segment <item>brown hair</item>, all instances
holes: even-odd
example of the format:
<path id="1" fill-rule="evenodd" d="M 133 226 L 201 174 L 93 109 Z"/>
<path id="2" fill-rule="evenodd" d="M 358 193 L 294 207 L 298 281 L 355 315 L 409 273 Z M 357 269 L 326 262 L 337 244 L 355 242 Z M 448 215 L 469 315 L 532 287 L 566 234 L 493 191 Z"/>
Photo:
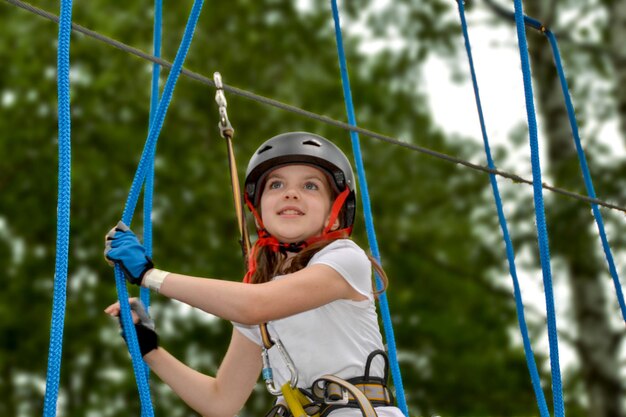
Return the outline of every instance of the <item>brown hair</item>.
<path id="1" fill-rule="evenodd" d="M 288 260 L 286 254 L 275 251 L 270 247 L 264 246 L 257 248 L 256 253 L 256 268 L 251 277 L 250 283 L 255 284 L 269 282 L 277 275 L 293 273 L 305 268 L 313 256 L 328 245 L 334 241 L 341 238 L 347 238 L 347 236 L 326 239 L 313 243 L 308 246 Z M 375 281 L 373 283 L 374 295 L 377 296 L 386 290 L 388 283 L 388 279 L 380 264 L 371 256 L 367 254 L 372 266 L 382 281 L 382 289 L 377 290 Z"/>
<path id="2" fill-rule="evenodd" d="M 255 256 L 253 264 L 256 265 L 248 282 L 255 284 L 263 283 L 271 281 L 277 275 L 293 273 L 305 268 L 313 256 L 332 242 L 338 239 L 349 239 L 348 231 L 337 236 L 324 238 L 308 245 L 293 257 L 288 259 L 284 252 L 277 251 L 273 248 L 269 246 L 265 246 L 255 247 L 247 256 Z M 380 264 L 370 255 L 366 254 L 371 263 L 373 268 L 380 278 L 382 285 L 382 289 L 378 290 L 375 282 L 373 282 L 373 292 L 376 297 L 385 291 L 388 285 L 388 279 Z M 330 184 L 331 178 L 324 174 L 326 186 L 330 194 L 330 199 L 331 203 L 337 198 L 338 194 Z M 341 209 L 338 218 L 343 218 L 346 208 L 345 204 Z M 259 216 L 261 215 L 259 206 L 258 211 Z M 322 173 L 326 174 L 324 170 L 320 169 Z"/>

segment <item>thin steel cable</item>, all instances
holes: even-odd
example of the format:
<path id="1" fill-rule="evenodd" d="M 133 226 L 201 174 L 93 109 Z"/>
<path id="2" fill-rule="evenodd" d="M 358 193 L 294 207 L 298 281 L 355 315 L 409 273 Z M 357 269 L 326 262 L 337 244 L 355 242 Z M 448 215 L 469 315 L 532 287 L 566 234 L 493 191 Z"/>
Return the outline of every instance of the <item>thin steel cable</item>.
<path id="1" fill-rule="evenodd" d="M 395 145 L 448 162 L 460 165 L 473 170 L 502 177 L 517 183 L 532 185 L 532 181 L 513 173 L 476 164 L 463 159 L 404 141 L 360 127 L 355 126 L 284 103 L 277 100 L 259 95 L 248 91 L 224 84 L 223 87 L 225 91 L 251 100 L 318 121 L 322 123 L 349 131 L 353 131 L 368 137 Z M 121 50 L 151 62 L 159 64 L 164 68 L 171 69 L 173 63 L 157 57 L 74 23 L 72 23 L 72 30 L 117 48 Z M 599 205 L 606 208 L 626 213 L 626 208 L 597 198 L 592 198 L 545 183 L 541 187 L 550 192 L 588 203 Z M 58 23 L 58 16 L 18 0 L 3 0 L 6 2 L 52 21 Z M 200 83 L 215 87 L 213 80 L 201 74 L 182 68 L 180 73 Z"/>

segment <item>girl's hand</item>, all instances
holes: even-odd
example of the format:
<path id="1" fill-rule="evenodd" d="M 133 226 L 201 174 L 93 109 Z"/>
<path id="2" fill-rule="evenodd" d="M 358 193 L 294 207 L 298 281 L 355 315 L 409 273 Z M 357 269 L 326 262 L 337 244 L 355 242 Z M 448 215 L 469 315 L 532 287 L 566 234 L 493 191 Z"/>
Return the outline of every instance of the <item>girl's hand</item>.
<path id="1" fill-rule="evenodd" d="M 146 249 L 141 243 L 134 233 L 121 220 L 117 225 L 108 232 L 105 237 L 105 247 L 104 254 L 105 258 L 109 264 L 117 263 L 121 266 L 126 278 L 131 284 L 140 285 L 146 272 L 154 267 L 152 261 L 146 254 Z"/>
<path id="2" fill-rule="evenodd" d="M 147 312 L 141 300 L 134 298 L 130 298 L 129 301 L 131 309 L 131 313 L 136 332 L 139 345 L 142 356 L 144 356 L 151 351 L 158 348 L 158 336 L 155 330 L 155 324 L 153 320 Z M 104 312 L 113 317 L 117 317 L 121 327 L 120 312 L 121 309 L 119 301 L 105 308 Z M 126 342 L 126 338 L 123 329 L 121 334 Z"/>

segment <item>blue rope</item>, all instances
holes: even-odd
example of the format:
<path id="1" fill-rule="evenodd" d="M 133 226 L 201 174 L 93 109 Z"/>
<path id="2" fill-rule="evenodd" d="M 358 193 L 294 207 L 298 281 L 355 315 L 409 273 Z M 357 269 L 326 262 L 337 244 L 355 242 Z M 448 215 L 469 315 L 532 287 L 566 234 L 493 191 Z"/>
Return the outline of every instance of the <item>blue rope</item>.
<path id="1" fill-rule="evenodd" d="M 533 176 L 533 186 L 536 222 L 540 255 L 540 260 L 542 268 L 546 306 L 552 380 L 552 388 L 554 411 L 556 417 L 564 417 L 565 413 L 563 399 L 558 350 L 558 341 L 556 319 L 550 264 L 549 246 L 542 192 L 541 170 L 539 156 L 539 149 L 537 135 L 537 126 L 533 98 L 532 81 L 522 6 L 521 0 L 514 0 L 515 8 L 515 18 L 525 93 L 525 98 L 530 140 L 531 160 Z"/>
<path id="2" fill-rule="evenodd" d="M 165 85 L 163 94 L 158 104 L 156 113 L 150 125 L 150 129 L 137 171 L 135 175 L 122 217 L 122 221 L 130 226 L 142 186 L 149 170 L 152 162 L 159 134 L 164 122 L 166 112 L 172 97 L 174 88 L 179 76 L 191 42 L 203 4 L 203 0 L 196 0 L 193 5 L 180 46 Z M 142 410 L 142 416 L 147 417 L 154 414 L 150 397 L 150 393 L 143 362 L 139 349 L 131 316 L 125 279 L 120 267 L 116 265 L 115 270 L 116 286 L 121 309 L 121 320 L 127 339 L 128 345 L 139 390 Z"/>
<path id="3" fill-rule="evenodd" d="M 151 213 L 152 215 L 154 186 L 154 161 L 156 150 L 155 148 L 149 158 L 149 165 L 144 188 L 144 199 L 143 216 L 144 220 L 143 233 L 144 244 L 147 256 L 152 258 L 153 248 L 153 227 Z M 162 15 L 162 0 L 155 0 L 154 9 L 153 40 L 153 56 L 161 58 L 161 37 Z M 152 69 L 151 90 L 151 94 L 149 118 L 149 129 L 152 124 L 158 103 L 159 99 L 159 87 L 160 65 L 154 63 Z M 150 302 L 150 289 L 142 287 L 140 289 L 140 298 L 149 314 Z M 149 367 L 145 365 L 146 376 L 149 380 Z"/>
<path id="4" fill-rule="evenodd" d="M 59 169 L 58 180 L 57 221 L 57 231 L 55 269 L 51 326 L 46 385 L 43 414 L 47 417 L 56 415 L 62 355 L 68 268 L 71 190 L 71 124 L 70 101 L 70 47 L 72 12 L 72 0 L 61 0 L 59 26 L 57 60 L 58 118 Z"/>
<path id="5" fill-rule="evenodd" d="M 526 360 L 541 417 L 549 417 L 550 415 L 542 388 L 531 344 L 525 319 L 523 302 L 516 270 L 514 248 L 509 233 L 506 219 L 504 213 L 500 194 L 495 174 L 490 174 L 490 180 L 496 206 L 499 221 L 505 243 L 509 269 L 513 284 L 519 326 L 522 336 Z M 468 60 L 477 108 L 487 161 L 490 169 L 496 169 L 491 153 L 481 102 L 468 31 L 463 1 L 457 1 Z"/>
<path id="6" fill-rule="evenodd" d="M 153 204 L 154 178 L 154 159 L 156 152 L 154 148 L 149 158 L 149 164 L 145 181 L 144 190 L 144 208 L 143 212 L 144 222 L 143 238 L 147 256 L 152 257 L 153 250 L 152 219 L 151 217 Z M 159 82 L 161 65 L 154 63 L 152 67 L 151 93 L 148 134 L 153 123 L 159 103 Z M 161 55 L 162 0 L 155 0 L 154 7 L 153 46 L 153 55 L 159 59 Z M 140 298 L 148 310 L 150 302 L 150 290 L 142 287 L 140 290 Z"/>
<path id="7" fill-rule="evenodd" d="M 387 297 L 384 293 L 379 296 L 379 301 L 393 380 L 396 391 L 396 397 L 398 406 L 407 417 L 409 416 L 397 355 L 395 339 Z M 374 227 L 368 188 L 362 157 L 358 133 L 354 131 L 350 131 L 353 152 L 359 181 L 367 235 L 372 255 L 380 264 L 380 255 Z M 345 56 L 338 10 L 336 0 L 331 0 L 332 11 L 334 22 L 336 42 L 345 104 L 349 123 L 352 126 L 357 126 Z M 376 273 L 376 281 L 378 289 L 382 288 L 381 278 Z"/>
<path id="8" fill-rule="evenodd" d="M 551 31 L 544 28 L 544 32 L 550 42 L 566 106 L 572 132 L 588 196 L 595 199 L 596 195 L 583 148 L 581 143 L 573 105 L 570 95 L 556 39 L 554 35 Z M 593 213 L 598 229 L 605 255 L 614 284 L 623 319 L 626 322 L 626 306 L 618 274 L 605 230 L 603 218 L 597 204 L 591 204 Z"/>

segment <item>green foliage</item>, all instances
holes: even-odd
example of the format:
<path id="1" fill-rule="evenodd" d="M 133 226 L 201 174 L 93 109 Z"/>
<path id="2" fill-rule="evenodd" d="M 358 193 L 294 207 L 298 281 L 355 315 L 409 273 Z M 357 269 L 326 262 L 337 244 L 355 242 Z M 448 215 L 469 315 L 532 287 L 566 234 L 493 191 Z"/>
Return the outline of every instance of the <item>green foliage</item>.
<path id="1" fill-rule="evenodd" d="M 522 353 L 509 339 L 509 328 L 516 323 L 512 300 L 496 290 L 486 271 L 502 268 L 503 249 L 489 247 L 477 233 L 470 214 L 491 202 L 483 197 L 488 178 L 400 148 L 362 137 L 362 145 L 384 265 L 391 280 L 389 296 L 410 407 L 414 415 L 501 416 L 531 415 L 537 411 Z M 116 298 L 112 272 L 102 259 L 102 236 L 120 217 L 147 132 L 151 64 L 81 35 L 72 35 L 72 143 L 73 161 L 71 251 L 60 406 L 64 416 L 138 416 L 139 404 L 128 356 L 114 324 L 100 311 Z M 0 8 L 2 19 L 0 51 L 0 95 L 2 99 L 0 189 L 0 261 L 5 270 L 0 298 L 0 398 L 0 414 L 10 416 L 41 414 L 50 317 L 54 263 L 56 188 L 56 25 L 4 3 Z M 157 151 L 154 209 L 154 258 L 157 266 L 182 273 L 239 280 L 244 272 L 237 240 L 225 147 L 217 131 L 217 114 L 213 89 L 181 76 L 166 120 Z M 220 70 L 226 83 L 344 121 L 345 117 L 328 4 L 317 0 L 311 10 L 301 13 L 291 2 L 241 1 L 206 3 L 185 67 L 206 75 Z M 429 48 L 450 48 L 449 34 L 457 32 L 451 22 L 439 20 L 446 6 L 441 2 L 402 2 L 402 7 L 370 21 L 374 29 L 381 31 L 407 10 L 400 23 L 407 37 L 424 39 L 401 53 L 359 54 L 355 39 L 346 38 L 354 100 L 361 125 L 427 147 L 469 158 L 479 151 L 472 146 L 448 140 L 433 128 L 422 98 L 414 93 L 419 85 L 419 66 Z M 203 372 L 214 374 L 229 341 L 231 324 L 174 308 L 176 303 L 154 296 L 154 310 L 164 345 L 175 355 Z M 235 127 L 240 176 L 244 174 L 246 157 L 265 139 L 284 130 L 310 130 L 331 138 L 349 153 L 348 133 L 229 94 L 229 115 Z M 138 3 L 118 4 L 97 0 L 75 5 L 74 18 L 80 24 L 147 51 L 151 50 L 151 10 Z M 164 5 L 163 56 L 172 61 L 191 5 L 187 2 Z M 187 416 L 192 412 L 166 388 L 154 380 L 156 415 Z M 260 388 L 241 415 L 260 415 L 272 401 Z M 354 240 L 367 244 L 360 217 Z M 57 3 L 40 1 L 36 5 L 54 12 Z M 133 228 L 140 231 L 143 216 L 138 212 Z M 486 227 L 497 230 L 494 210 Z"/>

